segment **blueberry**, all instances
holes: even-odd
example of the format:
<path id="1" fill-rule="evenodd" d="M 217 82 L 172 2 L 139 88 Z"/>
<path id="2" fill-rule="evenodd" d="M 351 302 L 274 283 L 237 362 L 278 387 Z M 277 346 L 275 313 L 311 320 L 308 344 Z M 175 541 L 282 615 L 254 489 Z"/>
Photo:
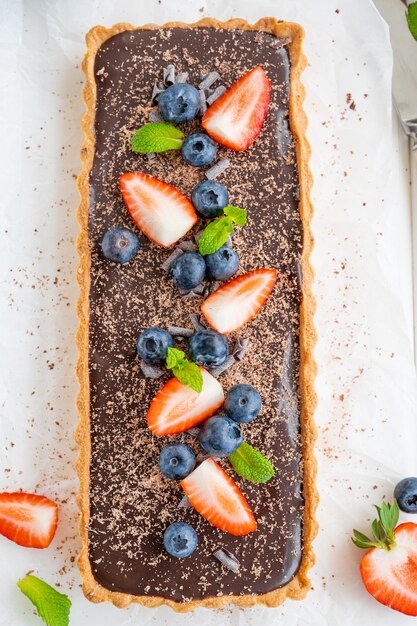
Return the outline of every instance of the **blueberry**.
<path id="1" fill-rule="evenodd" d="M 104 236 L 101 243 L 102 251 L 105 257 L 112 261 L 120 263 L 127 263 L 135 257 L 139 249 L 140 244 L 138 236 L 127 228 L 116 227 L 107 231 Z"/>
<path id="2" fill-rule="evenodd" d="M 172 274 L 174 282 L 180 289 L 187 290 L 191 290 L 202 282 L 205 276 L 206 267 L 204 259 L 200 254 L 193 252 L 186 252 L 175 260 L 172 266 Z"/>
<path id="3" fill-rule="evenodd" d="M 199 441 L 202 448 L 209 454 L 217 456 L 228 456 L 234 452 L 242 443 L 243 439 L 239 425 L 228 417 L 218 416 L 213 416 L 204 422 L 200 430 L 199 437 Z"/>
<path id="4" fill-rule="evenodd" d="M 215 157 L 217 150 L 215 142 L 207 135 L 201 133 L 197 133 L 187 137 L 184 141 L 182 147 L 182 156 L 185 161 L 191 165 L 198 167 L 208 166 L 212 162 Z"/>
<path id="5" fill-rule="evenodd" d="M 200 98 L 198 90 L 190 84 L 174 84 L 160 94 L 158 102 L 160 111 L 162 116 L 166 121 L 174 123 L 182 123 L 190 121 L 195 117 L 198 112 L 200 105 Z"/>
<path id="6" fill-rule="evenodd" d="M 205 180 L 197 185 L 192 192 L 191 200 L 199 217 L 208 219 L 216 217 L 222 214 L 224 208 L 229 204 L 229 196 L 228 191 L 225 186 L 218 182 L 213 180 Z"/>
<path id="7" fill-rule="evenodd" d="M 161 472 L 166 476 L 175 480 L 181 480 L 187 476 L 194 469 L 196 462 L 195 454 L 189 446 L 183 443 L 169 443 L 161 451 L 159 459 L 159 464 Z"/>
<path id="8" fill-rule="evenodd" d="M 397 501 L 399 507 L 403 512 L 410 513 L 417 513 L 417 477 L 409 477 L 401 480 L 396 486 L 394 492 L 394 496 Z"/>
<path id="9" fill-rule="evenodd" d="M 179 558 L 183 558 L 192 554 L 198 545 L 198 537 L 193 527 L 186 523 L 182 522 L 175 522 L 166 528 L 163 537 L 163 543 L 166 551 L 172 556 Z"/>
<path id="10" fill-rule="evenodd" d="M 165 364 L 168 348 L 174 346 L 172 336 L 166 331 L 162 329 L 154 327 L 150 327 L 140 334 L 137 340 L 137 351 L 140 357 L 147 363 L 153 365 L 158 365 Z"/>
<path id="11" fill-rule="evenodd" d="M 237 253 L 231 248 L 226 245 L 224 245 L 215 252 L 206 256 L 205 258 L 207 274 L 207 277 L 211 279 L 223 281 L 229 280 L 239 269 L 239 259 Z"/>
<path id="12" fill-rule="evenodd" d="M 223 364 L 229 354 L 229 345 L 225 336 L 209 329 L 195 333 L 191 338 L 189 344 L 189 350 L 192 360 L 199 365 L 206 367 L 216 367 Z"/>
<path id="13" fill-rule="evenodd" d="M 260 411 L 262 404 L 262 399 L 257 390 L 250 385 L 246 384 L 237 384 L 228 391 L 224 405 L 227 415 L 233 420 L 240 423 L 246 423 L 255 419 Z"/>

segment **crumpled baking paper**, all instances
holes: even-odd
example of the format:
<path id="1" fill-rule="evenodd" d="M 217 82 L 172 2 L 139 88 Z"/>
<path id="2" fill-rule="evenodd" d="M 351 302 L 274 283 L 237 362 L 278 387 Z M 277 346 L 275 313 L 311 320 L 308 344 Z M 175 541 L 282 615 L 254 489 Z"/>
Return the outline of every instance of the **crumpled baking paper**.
<path id="1" fill-rule="evenodd" d="M 415 622 L 378 604 L 363 590 L 358 571 L 360 552 L 349 542 L 352 527 L 367 531 L 373 504 L 390 498 L 397 479 L 416 473 L 417 405 L 415 372 L 412 355 L 411 266 L 406 148 L 396 123 L 392 126 L 390 83 L 392 61 L 387 28 L 368 0 L 256 0 L 181 0 L 114 1 L 2 0 L 0 28 L 2 204 L 0 262 L 1 423 L 1 490 L 36 490 L 61 502 L 59 529 L 51 547 L 43 551 L 23 549 L 0 537 L 0 624 L 34 626 L 41 622 L 15 584 L 29 569 L 70 595 L 73 602 L 70 624 L 112 626 L 198 624 L 204 626 L 280 624 L 299 626 L 401 625 Z M 178 19 L 190 22 L 209 15 L 223 20 L 233 16 L 253 20 L 269 15 L 302 23 L 306 32 L 305 51 L 310 64 L 302 76 L 308 94 L 305 106 L 310 122 L 308 136 L 312 146 L 314 222 L 318 345 L 317 409 L 320 506 L 318 512 L 320 530 L 315 545 L 317 564 L 311 574 L 313 589 L 303 603 L 289 601 L 280 608 L 201 610 L 178 616 L 166 607 L 152 610 L 137 606 L 121 611 L 110 605 L 91 605 L 83 596 L 74 559 L 79 549 L 77 525 L 74 429 L 77 423 L 74 336 L 77 325 L 74 306 L 77 298 L 75 240 L 78 230 L 75 215 L 78 198 L 74 182 L 80 166 L 82 100 L 84 33 L 95 24 L 164 22 Z"/>

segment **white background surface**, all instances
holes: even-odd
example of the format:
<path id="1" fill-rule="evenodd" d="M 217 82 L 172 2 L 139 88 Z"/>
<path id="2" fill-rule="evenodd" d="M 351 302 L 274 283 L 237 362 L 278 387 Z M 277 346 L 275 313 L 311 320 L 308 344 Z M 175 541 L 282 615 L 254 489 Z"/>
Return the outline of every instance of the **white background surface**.
<path id="1" fill-rule="evenodd" d="M 0 398 L 0 489 L 38 491 L 61 502 L 59 531 L 50 548 L 43 551 L 23 549 L 0 537 L 0 624 L 33 626 L 41 623 L 14 583 L 29 570 L 68 593 L 73 601 L 71 625 L 183 624 L 204 626 L 229 624 L 305 626 L 400 625 L 416 622 L 377 604 L 363 589 L 357 570 L 361 553 L 349 541 L 352 526 L 367 530 L 372 504 L 391 498 L 394 484 L 404 475 L 417 474 L 417 389 L 412 356 L 411 270 L 409 226 L 409 197 L 406 147 L 395 122 L 391 128 L 390 68 L 391 60 L 387 29 L 368 0 L 297 0 L 292 2 L 260 0 L 105 1 L 0 1 L 1 143 L 0 339 L 1 357 Z M 80 120 L 83 113 L 81 60 L 84 52 L 84 34 L 92 25 L 129 21 L 138 25 L 151 21 L 194 20 L 210 15 L 223 20 L 233 16 L 254 20 L 268 14 L 302 23 L 306 31 L 305 49 L 310 64 L 303 77 L 307 92 L 306 108 L 310 121 L 308 136 L 313 148 L 315 254 L 318 344 L 317 412 L 320 506 L 318 512 L 320 530 L 315 545 L 317 564 L 312 573 L 313 589 L 304 603 L 289 602 L 276 609 L 200 611 L 178 617 L 166 607 L 154 611 L 136 606 L 122 611 L 108 605 L 92 605 L 81 595 L 79 574 L 73 561 L 79 549 L 74 496 L 78 485 L 72 468 L 76 457 L 73 433 L 77 422 L 74 335 L 77 323 L 74 307 L 77 296 L 74 242 L 77 235 L 75 178 L 79 170 Z M 352 94 L 356 111 L 346 104 L 347 93 Z"/>

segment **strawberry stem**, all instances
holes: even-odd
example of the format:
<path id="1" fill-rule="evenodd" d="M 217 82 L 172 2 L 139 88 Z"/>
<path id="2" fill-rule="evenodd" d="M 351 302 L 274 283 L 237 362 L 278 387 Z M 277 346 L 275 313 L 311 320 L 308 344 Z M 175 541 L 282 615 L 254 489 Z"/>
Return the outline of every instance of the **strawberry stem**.
<path id="1" fill-rule="evenodd" d="M 373 520 L 371 527 L 373 538 L 371 539 L 357 530 L 353 530 L 352 540 L 355 545 L 360 548 L 367 549 L 376 547 L 388 551 L 395 547 L 396 544 L 394 532 L 396 526 L 398 522 L 399 514 L 399 508 L 395 499 L 393 504 L 382 503 L 381 507 L 375 506 L 378 515 L 377 519 Z"/>

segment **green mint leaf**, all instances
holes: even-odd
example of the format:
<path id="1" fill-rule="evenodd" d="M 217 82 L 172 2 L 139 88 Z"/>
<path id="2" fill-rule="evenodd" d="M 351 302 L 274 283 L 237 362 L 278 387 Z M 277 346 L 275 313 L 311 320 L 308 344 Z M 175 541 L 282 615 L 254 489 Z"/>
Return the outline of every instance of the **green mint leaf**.
<path id="1" fill-rule="evenodd" d="M 374 542 L 365 535 L 360 532 L 356 530 L 353 530 L 353 535 L 351 538 L 353 543 L 358 547 L 364 549 L 368 549 L 374 547 L 375 547 L 375 542 Z"/>
<path id="2" fill-rule="evenodd" d="M 131 139 L 131 147 L 134 152 L 138 152 L 144 154 L 153 152 L 158 153 L 170 150 L 179 150 L 182 146 L 184 135 L 180 130 L 173 126 L 164 122 L 147 123 L 134 133 Z"/>
<path id="3" fill-rule="evenodd" d="M 188 386 L 198 393 L 202 392 L 203 382 L 203 378 L 202 373 L 196 364 L 191 362 L 188 362 L 181 367 L 174 367 L 173 372 L 174 376 L 182 383 Z"/>
<path id="4" fill-rule="evenodd" d="M 274 476 L 274 469 L 270 461 L 266 458 L 257 450 L 244 441 L 228 458 L 229 461 L 238 475 L 247 480 L 254 483 L 264 483 Z"/>
<path id="5" fill-rule="evenodd" d="M 228 238 L 229 234 L 233 232 L 233 228 L 232 217 L 221 217 L 211 222 L 204 230 L 199 240 L 198 245 L 200 254 L 205 255 L 211 254 L 215 252 L 225 244 Z"/>
<path id="6" fill-rule="evenodd" d="M 235 222 L 238 226 L 242 227 L 246 224 L 247 220 L 247 211 L 235 206 L 229 205 L 224 208 L 224 214 L 232 218 L 233 222 Z"/>
<path id="7" fill-rule="evenodd" d="M 181 367 L 187 360 L 184 352 L 175 348 L 169 347 L 167 352 L 166 365 L 167 369 L 172 369 L 176 367 Z"/>
<path id="8" fill-rule="evenodd" d="M 27 575 L 17 582 L 18 586 L 22 592 L 35 606 L 39 615 L 48 626 L 68 626 L 71 603 L 70 599 L 66 595 L 59 592 L 45 582 L 33 575 Z"/>
<path id="9" fill-rule="evenodd" d="M 412 2 L 408 7 L 408 9 L 406 15 L 408 26 L 411 33 L 416 40 L 417 40 L 417 2 Z"/>
<path id="10" fill-rule="evenodd" d="M 202 373 L 196 364 L 187 360 L 183 351 L 170 347 L 167 354 L 166 365 L 167 369 L 172 370 L 173 375 L 182 383 L 188 386 L 198 393 L 202 392 L 203 380 Z"/>

